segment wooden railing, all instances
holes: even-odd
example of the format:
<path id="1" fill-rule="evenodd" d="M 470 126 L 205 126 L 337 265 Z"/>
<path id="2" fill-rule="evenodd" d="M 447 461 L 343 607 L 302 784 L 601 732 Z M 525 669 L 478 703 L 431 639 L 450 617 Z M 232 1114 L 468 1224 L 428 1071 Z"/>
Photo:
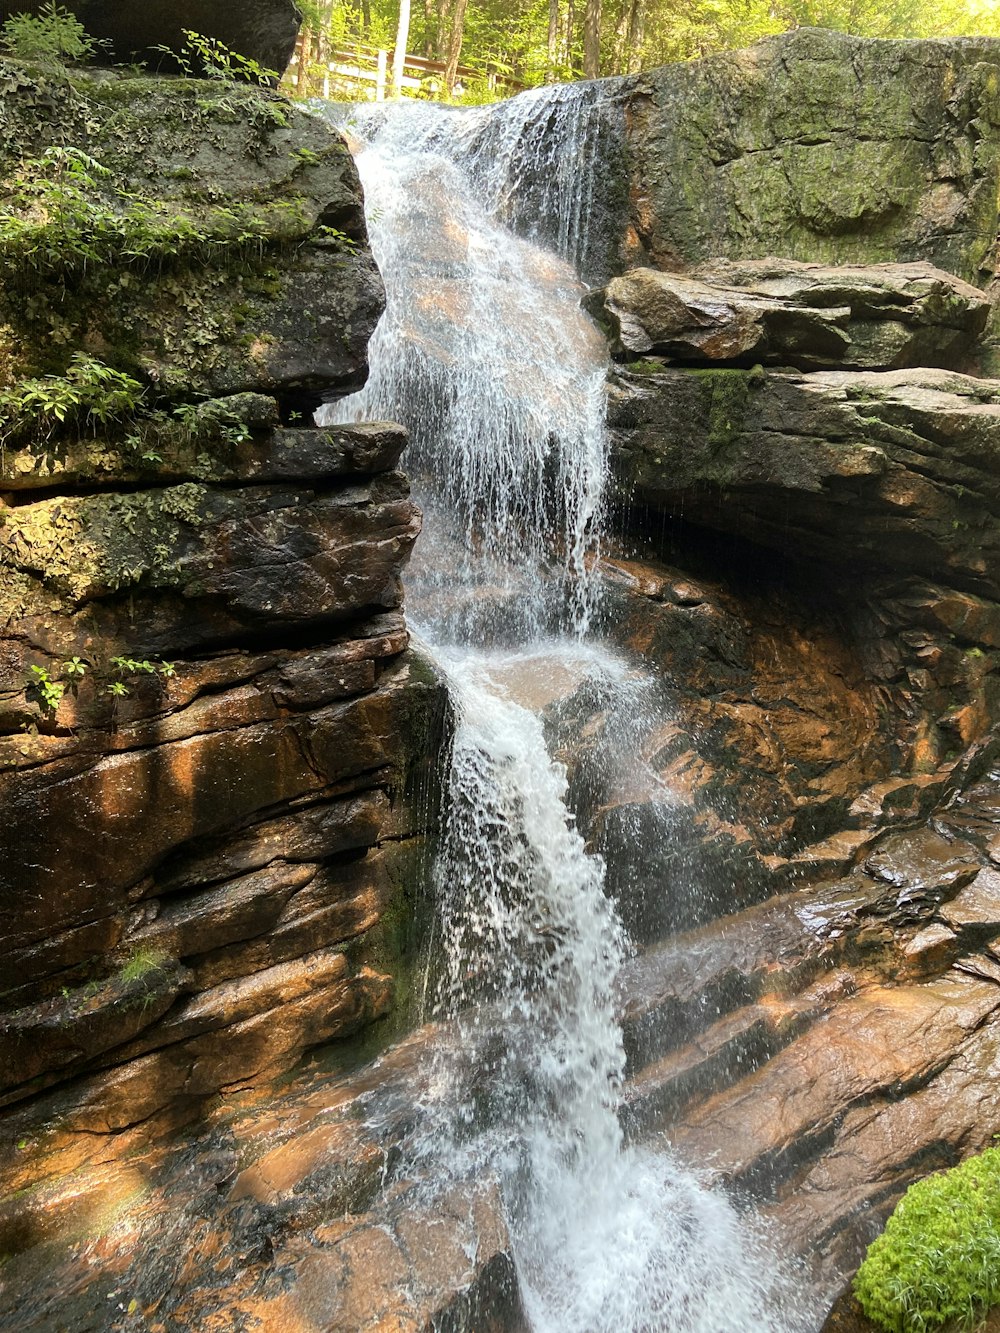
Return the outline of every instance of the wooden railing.
<path id="1" fill-rule="evenodd" d="M 340 94 L 357 101 L 359 92 L 365 100 L 384 101 L 389 93 L 394 51 L 359 45 L 348 50 L 330 51 L 324 63 L 311 65 L 312 78 L 322 78 L 322 96 L 335 98 Z M 431 93 L 442 91 L 444 87 L 445 62 L 407 53 L 404 59 L 402 86 L 410 95 L 424 89 Z M 458 66 L 453 93 L 460 98 L 465 84 L 485 80 L 488 89 L 507 95 L 523 90 L 524 85 L 497 70 Z M 296 82 L 298 50 L 289 72 L 292 81 Z"/>

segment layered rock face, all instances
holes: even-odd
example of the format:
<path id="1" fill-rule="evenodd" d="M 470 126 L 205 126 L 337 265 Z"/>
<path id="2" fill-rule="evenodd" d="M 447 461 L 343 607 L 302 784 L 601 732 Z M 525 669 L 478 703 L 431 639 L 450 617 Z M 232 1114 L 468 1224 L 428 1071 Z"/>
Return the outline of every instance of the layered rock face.
<path id="1" fill-rule="evenodd" d="M 609 412 L 621 548 L 609 562 L 608 632 L 645 657 L 665 683 L 673 717 L 643 747 L 670 797 L 614 785 L 565 743 L 594 841 L 624 870 L 610 878 L 644 950 L 619 981 L 630 1070 L 624 1121 L 633 1136 L 666 1131 L 680 1151 L 755 1194 L 825 1275 L 849 1269 L 910 1180 L 988 1143 L 995 1126 L 995 1065 L 998 1029 L 996 872 L 999 556 L 996 534 L 1000 385 L 991 372 L 997 147 L 993 101 L 1000 65 L 994 44 L 866 43 L 829 34 L 798 33 L 748 51 L 653 74 L 622 90 L 628 108 L 635 233 L 655 267 L 627 267 L 587 299 L 614 353 Z"/>
<path id="2" fill-rule="evenodd" d="M 360 1033 L 403 1000 L 427 814 L 424 780 L 440 741 L 445 692 L 433 672 L 407 645 L 400 577 L 421 522 L 398 466 L 405 435 L 394 425 L 318 430 L 305 425 L 311 405 L 364 381 L 367 340 L 382 307 L 382 287 L 366 244 L 359 184 L 347 150 L 330 127 L 272 95 L 235 86 L 101 76 L 71 81 L 4 64 L 0 273 L 0 571 L 0 917 L 3 923 L 2 1105 L 5 1235 L 20 1244 L 35 1215 L 29 1195 L 11 1196 L 113 1151 L 102 1138 L 140 1124 L 144 1142 L 200 1113 L 220 1090 L 271 1080 L 315 1044 Z"/>
<path id="3" fill-rule="evenodd" d="M 993 271 L 1000 138 L 996 44 L 986 39 L 939 42 L 870 41 L 816 28 L 767 39 L 752 48 L 651 71 L 623 87 L 628 123 L 631 240 L 658 268 L 675 269 L 719 256 L 742 260 L 774 255 L 804 261 L 847 264 L 925 260 L 971 282 Z"/>

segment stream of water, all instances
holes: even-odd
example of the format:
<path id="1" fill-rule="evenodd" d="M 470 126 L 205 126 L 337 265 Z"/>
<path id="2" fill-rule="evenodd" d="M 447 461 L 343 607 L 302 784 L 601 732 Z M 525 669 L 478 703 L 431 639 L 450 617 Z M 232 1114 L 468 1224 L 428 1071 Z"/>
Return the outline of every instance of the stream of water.
<path id="1" fill-rule="evenodd" d="M 613 113 L 588 86 L 538 90 L 494 107 L 462 112 L 413 102 L 335 115 L 353 140 L 366 194 L 372 245 L 387 287 L 387 309 L 370 345 L 371 375 L 363 392 L 324 409 L 319 420 L 395 419 L 410 429 L 407 463 L 426 521 L 407 583 L 407 614 L 449 678 L 456 718 L 441 848 L 434 874 L 437 966 L 430 1008 L 459 1027 L 469 1059 L 447 1062 L 426 1129 L 413 1149 L 425 1168 L 448 1176 L 495 1172 L 505 1199 L 525 1306 L 535 1333 L 729 1333 L 802 1328 L 793 1290 L 750 1220 L 677 1163 L 663 1146 L 625 1146 L 616 1110 L 626 1059 L 613 1005 L 613 980 L 630 945 L 604 889 L 605 863 L 588 850 L 569 810 L 566 771 L 548 752 L 542 711 L 587 683 L 632 702 L 642 696 L 634 668 L 596 641 L 593 629 L 601 589 L 597 566 L 608 458 L 604 418 L 606 343 L 579 306 L 592 243 L 589 226 L 601 137 L 614 133 Z"/>

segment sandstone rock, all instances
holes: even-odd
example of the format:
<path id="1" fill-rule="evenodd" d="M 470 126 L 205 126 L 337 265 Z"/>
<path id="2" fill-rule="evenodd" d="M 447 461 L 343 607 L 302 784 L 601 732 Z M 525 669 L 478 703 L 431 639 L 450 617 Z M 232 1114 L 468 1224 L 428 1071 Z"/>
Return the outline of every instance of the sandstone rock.
<path id="1" fill-rule="evenodd" d="M 153 67 L 174 65 L 159 47 L 183 55 L 193 68 L 202 69 L 202 62 L 190 46 L 185 29 L 223 44 L 227 49 L 281 75 L 290 60 L 302 17 L 292 0 L 254 0 L 237 8 L 220 0 L 148 0 L 140 7 L 123 7 L 112 0 L 70 0 L 66 7 L 80 19 L 90 36 L 102 43 L 96 58 L 119 65 L 146 59 Z M 45 7 L 39 0 L 1 0 L 0 23 L 15 13 L 37 13 Z"/>
<path id="2" fill-rule="evenodd" d="M 684 275 L 644 268 L 630 270 L 587 298 L 584 305 L 614 331 L 618 353 L 657 353 L 676 361 L 778 364 L 808 369 L 892 369 L 913 366 L 967 367 L 973 358 L 976 340 L 985 327 L 991 306 L 981 291 L 930 266 L 918 264 L 859 267 L 829 267 L 778 259 L 737 262 L 715 260 Z"/>
<path id="3" fill-rule="evenodd" d="M 6 131 L 0 150 L 0 177 L 13 177 L 30 162 L 45 177 L 44 154 L 67 144 L 93 158 L 110 176 L 85 179 L 80 186 L 91 229 L 103 238 L 85 265 L 74 264 L 73 218 L 64 218 L 63 259 L 51 256 L 35 274 L 38 299 L 29 313 L 20 299 L 20 260 L 0 274 L 1 347 L 7 384 L 23 376 L 64 372 L 72 350 L 85 351 L 138 378 L 149 410 L 200 397 L 252 392 L 306 397 L 306 405 L 364 382 L 367 342 L 384 304 L 382 284 L 368 249 L 357 172 L 340 136 L 324 120 L 301 111 L 276 94 L 238 84 L 115 75 L 75 76 L 73 83 L 48 85 L 42 75 L 11 64 L 13 88 L 3 94 Z M 52 357 L 52 329 L 64 354 Z"/>
<path id="4" fill-rule="evenodd" d="M 922 899 L 939 902 L 943 898 L 953 896 L 977 877 L 979 861 L 971 844 L 949 840 L 927 828 L 919 828 L 914 831 L 887 835 L 865 861 L 865 869 L 873 876 L 891 886 L 896 896 L 897 907 L 908 906 Z"/>
<path id="5" fill-rule="evenodd" d="M 956 1047 L 1000 1007 L 1000 991 L 994 983 L 954 978 L 915 987 L 874 989 L 842 1004 L 825 1023 L 805 1033 L 735 1091 L 720 1094 L 674 1132 L 674 1142 L 685 1155 L 700 1161 L 712 1159 L 717 1170 L 736 1176 L 767 1174 L 772 1183 L 788 1174 L 848 1106 L 925 1084 L 950 1063 Z"/>
<path id="6" fill-rule="evenodd" d="M 977 932 L 981 935 L 994 936 L 1000 931 L 1000 873 L 992 868 L 984 868 L 978 875 L 940 908 L 938 914 L 942 922 L 953 930 Z"/>
<path id="7" fill-rule="evenodd" d="M 941 971 L 957 954 L 956 933 L 948 927 L 940 923 L 935 923 L 919 931 L 905 946 L 903 952 L 905 958 L 917 975 Z"/>

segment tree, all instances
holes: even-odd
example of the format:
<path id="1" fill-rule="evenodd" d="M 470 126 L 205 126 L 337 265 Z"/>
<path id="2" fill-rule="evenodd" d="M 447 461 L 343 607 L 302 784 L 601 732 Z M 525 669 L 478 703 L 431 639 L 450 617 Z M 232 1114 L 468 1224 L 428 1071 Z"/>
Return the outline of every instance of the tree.
<path id="1" fill-rule="evenodd" d="M 444 77 L 446 95 L 452 98 L 463 43 L 465 18 L 468 0 L 454 0 L 448 39 Z"/>
<path id="2" fill-rule="evenodd" d="M 399 14 L 392 68 L 392 96 L 398 98 L 402 96 L 404 66 L 408 43 L 411 11 L 410 0 L 399 0 Z"/>
<path id="3" fill-rule="evenodd" d="M 289 82 L 298 96 L 322 94 L 330 50 L 357 51 L 357 62 L 367 68 L 375 63 L 370 49 L 395 50 L 391 88 L 396 97 L 402 93 L 403 60 L 409 47 L 443 63 L 443 78 L 427 79 L 417 96 L 454 98 L 459 62 L 477 71 L 479 77 L 464 77 L 462 101 L 483 101 L 505 95 L 511 88 L 605 73 L 632 73 L 668 62 L 693 59 L 723 50 L 747 46 L 767 35 L 803 26 L 827 27 L 871 37 L 921 37 L 980 34 L 1000 36 L 1000 7 L 991 0 L 417 0 L 298 0 L 305 17 Z M 332 96 L 361 96 L 372 91 L 375 82 L 340 83 L 330 79 Z"/>
<path id="4" fill-rule="evenodd" d="M 600 73 L 600 56 L 602 0 L 586 0 L 583 35 L 584 73 L 586 78 L 598 78 Z"/>

